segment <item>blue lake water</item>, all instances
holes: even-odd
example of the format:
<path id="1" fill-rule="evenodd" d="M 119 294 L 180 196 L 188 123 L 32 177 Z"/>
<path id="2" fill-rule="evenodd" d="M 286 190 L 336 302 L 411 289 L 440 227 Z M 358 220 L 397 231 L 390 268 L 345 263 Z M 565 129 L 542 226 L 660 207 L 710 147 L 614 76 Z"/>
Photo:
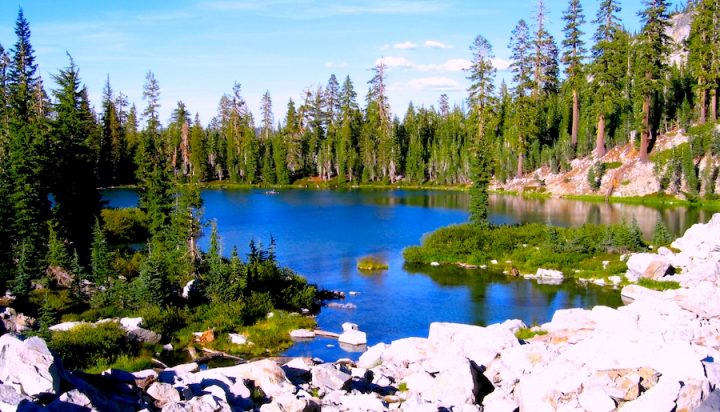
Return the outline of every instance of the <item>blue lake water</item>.
<path id="1" fill-rule="evenodd" d="M 344 321 L 356 323 L 368 334 L 368 345 L 411 336 L 427 336 L 430 322 L 439 321 L 468 323 L 482 325 L 518 318 L 527 323 L 548 321 L 556 309 L 599 305 L 618 306 L 621 302 L 617 291 L 567 282 L 559 286 L 541 285 L 529 280 L 518 280 L 482 271 L 469 271 L 454 267 L 405 266 L 401 253 L 404 247 L 418 243 L 423 235 L 440 227 L 467 221 L 467 193 L 447 191 L 360 190 L 339 191 L 284 190 L 273 196 L 262 190 L 203 190 L 205 220 L 217 220 L 225 255 L 229 254 L 234 244 L 244 253 L 251 239 L 268 244 L 272 235 L 276 239 L 278 262 L 291 268 L 321 288 L 359 293 L 340 302 L 356 304 L 356 309 L 323 308 L 317 319 L 320 329 L 339 332 Z M 493 195 L 490 200 L 492 222 L 499 223 L 541 222 L 559 225 L 579 225 L 585 223 L 612 223 L 636 219 L 645 233 L 650 234 L 657 220 L 662 218 L 673 233 L 681 233 L 692 224 L 709 220 L 711 213 L 703 210 L 682 208 L 662 209 L 633 205 L 594 203 L 554 199 L 524 199 L 517 197 Z M 317 339 L 310 342 L 296 344 L 285 353 L 291 356 L 317 356 L 329 362 L 342 357 L 356 357 L 357 353 L 346 352 L 332 340 Z M 366 275 L 355 268 L 357 259 L 370 254 L 384 257 L 389 265 L 389 270 Z M 132 190 L 111 190 L 103 194 L 110 207 L 128 207 L 137 205 L 137 196 Z M 201 248 L 207 248 L 206 236 L 200 243 Z"/>

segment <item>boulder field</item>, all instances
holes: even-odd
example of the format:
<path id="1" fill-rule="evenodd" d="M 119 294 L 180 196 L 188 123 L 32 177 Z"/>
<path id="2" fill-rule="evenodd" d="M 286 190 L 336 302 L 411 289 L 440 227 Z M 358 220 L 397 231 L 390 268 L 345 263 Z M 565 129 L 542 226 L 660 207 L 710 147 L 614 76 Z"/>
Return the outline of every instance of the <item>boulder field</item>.
<path id="1" fill-rule="evenodd" d="M 66 371 L 40 338 L 24 339 L 10 332 L 0 337 L 0 411 L 17 410 L 104 410 L 221 411 L 239 410 L 280 411 L 379 411 L 383 410 L 512 412 L 517 411 L 649 411 L 655 412 L 720 410 L 717 390 L 720 380 L 720 214 L 716 214 L 709 223 L 694 225 L 668 249 L 662 247 L 659 254 L 631 258 L 629 273 L 678 282 L 682 288 L 660 292 L 629 284 L 621 292 L 628 303 L 617 309 L 601 306 L 590 309 L 557 310 L 550 322 L 531 329 L 541 333 L 522 341 L 514 334 L 527 326 L 517 319 L 484 327 L 446 323 L 431 323 L 428 338 L 412 337 L 372 346 L 355 362 L 342 359 L 330 364 L 307 358 L 276 360 L 268 359 L 232 366 L 202 370 L 194 363 L 166 369 L 135 372 L 109 370 L 98 376 Z"/>

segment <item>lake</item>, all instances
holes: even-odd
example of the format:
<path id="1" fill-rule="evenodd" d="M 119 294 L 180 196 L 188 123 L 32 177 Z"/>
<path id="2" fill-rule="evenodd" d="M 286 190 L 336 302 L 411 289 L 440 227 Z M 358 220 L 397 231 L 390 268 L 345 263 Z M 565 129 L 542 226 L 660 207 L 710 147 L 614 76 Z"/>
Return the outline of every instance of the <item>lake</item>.
<path id="1" fill-rule="evenodd" d="M 431 267 L 404 264 L 401 253 L 404 247 L 418 243 L 423 235 L 440 227 L 467 221 L 469 197 L 466 192 L 421 190 L 349 190 L 345 191 L 287 190 L 271 195 L 262 190 L 203 190 L 205 220 L 217 220 L 224 253 L 228 256 L 234 244 L 245 254 L 251 238 L 268 245 L 271 236 L 276 239 L 278 260 L 321 288 L 347 292 L 348 298 L 338 303 L 353 303 L 355 309 L 323 308 L 317 319 L 319 327 L 325 330 L 339 332 L 344 321 L 356 323 L 368 334 L 368 345 L 413 336 L 427 337 L 430 322 L 441 321 L 484 325 L 514 318 L 521 319 L 527 324 L 547 322 L 557 308 L 588 307 L 600 304 L 615 307 L 621 304 L 618 291 L 566 282 L 559 286 L 539 285 L 535 281 L 511 279 L 501 274 L 478 270 L 470 271 L 455 267 Z M 614 223 L 636 219 L 646 235 L 650 235 L 658 219 L 662 219 L 673 234 L 681 233 L 692 224 L 709 220 L 712 212 L 693 208 L 656 208 L 638 205 L 598 203 L 556 199 L 525 199 L 513 196 L 490 195 L 490 218 L 493 223 L 541 222 L 556 225 L 580 225 L 586 223 Z M 342 357 L 356 358 L 358 354 L 345 351 L 330 339 L 317 339 L 310 342 L 296 344 L 285 353 L 290 356 L 315 356 L 330 362 Z M 387 259 L 389 270 L 365 275 L 356 269 L 357 259 L 370 253 Z M 110 207 L 136 206 L 138 197 L 132 190 L 112 190 L 103 193 Z M 205 250 L 208 242 L 207 235 L 199 244 Z"/>

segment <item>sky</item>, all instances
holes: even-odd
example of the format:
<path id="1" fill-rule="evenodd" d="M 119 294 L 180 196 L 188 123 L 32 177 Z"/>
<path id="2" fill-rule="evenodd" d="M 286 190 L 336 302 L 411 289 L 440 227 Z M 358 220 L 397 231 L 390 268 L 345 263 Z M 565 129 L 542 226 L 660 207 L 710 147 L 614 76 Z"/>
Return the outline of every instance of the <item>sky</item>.
<path id="1" fill-rule="evenodd" d="M 122 92 L 143 111 L 142 91 L 147 71 L 152 71 L 160 84 L 161 118 L 165 124 L 180 99 L 205 125 L 215 116 L 221 95 L 231 93 L 234 82 L 242 84 L 242 94 L 258 121 L 261 96 L 270 91 L 276 123 L 283 120 L 288 100 L 302 101 L 304 90 L 325 86 L 331 74 L 335 74 L 340 82 L 349 74 L 362 103 L 367 90 L 367 81 L 372 77 L 371 68 L 382 58 L 388 68 L 387 76 L 388 94 L 393 113 L 402 118 L 410 101 L 416 106 L 436 106 L 440 94 L 447 93 L 451 104 L 463 105 L 469 84 L 464 71 L 471 57 L 469 46 L 478 34 L 487 37 L 494 49 L 499 80 L 510 77 L 508 70 L 510 32 L 521 18 L 532 24 L 537 10 L 537 0 L 131 0 L 116 1 L 76 0 L 69 2 L 53 0 L 1 0 L 0 5 L 0 44 L 10 50 L 15 42 L 14 25 L 20 6 L 29 22 L 39 70 L 47 89 L 55 87 L 50 76 L 68 65 L 68 53 L 74 58 L 94 105 L 99 108 L 103 86 L 108 76 L 113 90 Z M 551 33 L 561 41 L 562 11 L 567 8 L 567 0 L 545 0 Z M 621 0 L 623 25 L 630 31 L 640 30 L 638 12 L 642 7 L 641 0 Z M 594 30 L 591 21 L 597 10 L 597 0 L 583 0 L 587 21 L 584 29 L 589 36 Z"/>

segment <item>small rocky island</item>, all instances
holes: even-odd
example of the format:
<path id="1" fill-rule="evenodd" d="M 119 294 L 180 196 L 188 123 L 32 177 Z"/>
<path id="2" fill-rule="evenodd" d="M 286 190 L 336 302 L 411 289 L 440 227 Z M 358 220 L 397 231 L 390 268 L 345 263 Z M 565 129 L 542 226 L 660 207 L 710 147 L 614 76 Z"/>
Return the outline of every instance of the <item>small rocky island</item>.
<path id="1" fill-rule="evenodd" d="M 695 225 L 660 254 L 642 256 L 649 263 L 643 276 L 678 282 L 682 288 L 660 292 L 629 284 L 621 291 L 628 304 L 618 309 L 600 306 L 594 308 L 558 310 L 550 322 L 529 329 L 535 336 L 519 340 L 516 332 L 528 329 L 519 319 L 483 327 L 444 323 L 431 323 L 428 338 L 412 337 L 370 347 L 356 362 L 341 359 L 331 364 L 310 358 L 266 359 L 237 365 L 200 370 L 198 363 L 131 373 L 112 369 L 96 376 L 64 368 L 42 339 L 6 333 L 0 339 L 0 409 L 29 411 L 98 410 L 226 411 L 235 410 L 286 411 L 336 410 L 341 411 L 369 411 L 392 410 L 434 411 L 439 410 L 500 412 L 527 411 L 717 411 L 716 391 L 720 379 L 720 311 L 720 214 L 716 214 L 709 223 Z"/>

